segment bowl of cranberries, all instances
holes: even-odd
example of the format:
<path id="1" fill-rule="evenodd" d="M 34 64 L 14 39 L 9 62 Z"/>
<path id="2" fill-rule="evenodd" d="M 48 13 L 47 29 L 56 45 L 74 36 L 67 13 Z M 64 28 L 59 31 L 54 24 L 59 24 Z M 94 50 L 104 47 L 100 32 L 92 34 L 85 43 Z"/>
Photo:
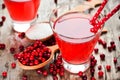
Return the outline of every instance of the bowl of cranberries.
<path id="1" fill-rule="evenodd" d="M 48 47 L 47 46 L 43 44 L 44 43 L 39 40 L 36 40 L 35 42 L 27 47 L 21 52 L 19 53 L 17 59 L 18 57 L 18 63 L 21 68 L 27 70 L 31 70 L 40 68 L 45 66 L 51 62 L 53 58 L 54 54 L 54 51 L 59 47 L 57 45 L 53 45 Z"/>

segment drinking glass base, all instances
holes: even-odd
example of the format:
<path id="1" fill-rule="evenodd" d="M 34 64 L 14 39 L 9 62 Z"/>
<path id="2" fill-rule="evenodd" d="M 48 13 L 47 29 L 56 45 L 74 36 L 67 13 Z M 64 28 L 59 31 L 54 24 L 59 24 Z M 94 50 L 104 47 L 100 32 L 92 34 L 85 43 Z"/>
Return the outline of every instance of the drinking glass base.
<path id="1" fill-rule="evenodd" d="M 22 24 L 24 23 L 18 24 L 20 23 L 13 23 L 13 29 L 18 32 L 25 32 L 30 28 L 31 24 L 30 23 L 26 23 Z"/>
<path id="2" fill-rule="evenodd" d="M 84 72 L 85 71 L 89 68 L 90 64 L 90 61 L 89 61 L 85 63 L 79 64 L 81 65 L 76 65 L 68 63 L 64 60 L 63 61 L 63 65 L 65 69 L 66 70 L 72 73 L 78 73 L 80 71 Z"/>

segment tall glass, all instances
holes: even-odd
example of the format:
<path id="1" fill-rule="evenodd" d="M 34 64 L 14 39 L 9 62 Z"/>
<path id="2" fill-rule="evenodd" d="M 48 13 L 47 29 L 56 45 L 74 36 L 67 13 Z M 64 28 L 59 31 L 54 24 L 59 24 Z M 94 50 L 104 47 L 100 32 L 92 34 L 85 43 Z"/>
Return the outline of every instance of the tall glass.
<path id="1" fill-rule="evenodd" d="M 40 2 L 42 0 L 4 0 L 4 2 L 7 8 L 13 23 L 13 27 L 15 31 L 20 32 L 24 32 L 28 30 L 32 24 L 36 20 L 38 8 L 39 8 Z"/>
<path id="2" fill-rule="evenodd" d="M 85 5 L 83 5 L 75 7 L 71 7 L 72 4 L 68 4 L 62 5 L 63 4 L 59 5 L 59 8 L 54 9 L 50 17 L 50 24 L 54 33 L 54 35 L 56 39 L 58 45 L 61 53 L 62 55 L 64 68 L 68 71 L 72 73 L 78 73 L 80 71 L 85 71 L 89 68 L 90 64 L 90 58 L 94 48 L 99 38 L 101 31 L 102 30 L 97 30 L 99 31 L 95 34 L 89 30 L 94 27 L 90 24 L 90 19 L 93 17 L 88 13 L 90 12 L 86 11 L 89 6 Z M 87 8 L 85 9 L 81 10 L 83 9 L 81 8 Z"/>

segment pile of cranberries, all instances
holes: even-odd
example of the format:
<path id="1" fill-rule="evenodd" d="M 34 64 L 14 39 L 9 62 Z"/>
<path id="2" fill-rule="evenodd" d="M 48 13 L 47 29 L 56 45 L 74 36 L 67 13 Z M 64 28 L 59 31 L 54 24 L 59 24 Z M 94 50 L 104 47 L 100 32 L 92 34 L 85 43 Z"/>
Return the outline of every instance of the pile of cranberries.
<path id="1" fill-rule="evenodd" d="M 37 65 L 44 62 L 49 59 L 51 54 L 51 50 L 48 48 L 43 44 L 42 43 L 40 40 L 36 40 L 35 42 L 26 48 L 25 47 L 24 51 L 20 52 L 18 55 L 17 59 L 24 65 L 30 66 Z"/>

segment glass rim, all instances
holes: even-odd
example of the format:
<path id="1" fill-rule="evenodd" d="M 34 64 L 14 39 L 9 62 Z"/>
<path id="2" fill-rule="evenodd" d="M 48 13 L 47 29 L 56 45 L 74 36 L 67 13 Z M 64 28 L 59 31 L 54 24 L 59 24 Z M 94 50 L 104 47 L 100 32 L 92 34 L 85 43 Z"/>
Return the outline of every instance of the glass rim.
<path id="1" fill-rule="evenodd" d="M 54 22 L 51 21 L 52 16 L 55 14 L 56 11 L 58 10 L 59 8 L 61 8 L 61 7 L 57 7 L 57 8 L 53 9 L 53 11 L 51 12 L 51 14 L 50 14 L 50 19 L 49 19 L 50 26 L 52 28 L 53 32 L 57 33 L 58 35 L 62 36 L 62 37 L 69 38 L 69 39 L 88 39 L 88 38 L 91 38 L 97 35 L 97 34 L 100 34 L 102 32 L 103 27 L 100 28 L 97 32 L 89 36 L 85 36 L 85 37 L 69 37 L 69 36 L 65 36 L 66 35 L 60 34 L 60 33 L 56 32 L 56 30 L 53 28 L 55 25 L 54 25 Z M 55 21 L 59 20 L 59 18 L 71 12 L 71 13 L 80 13 L 80 14 L 84 12 L 80 12 L 80 11 L 71 11 L 70 12 L 69 11 L 59 16 Z M 66 5 L 64 5 L 65 7 Z M 91 16 L 91 14 L 89 14 Z M 53 25 L 52 24 L 53 23 Z M 62 7 L 63 7 L 63 6 Z M 52 23 L 51 23 L 52 22 Z M 103 25 L 102 25 L 103 26 Z"/>

